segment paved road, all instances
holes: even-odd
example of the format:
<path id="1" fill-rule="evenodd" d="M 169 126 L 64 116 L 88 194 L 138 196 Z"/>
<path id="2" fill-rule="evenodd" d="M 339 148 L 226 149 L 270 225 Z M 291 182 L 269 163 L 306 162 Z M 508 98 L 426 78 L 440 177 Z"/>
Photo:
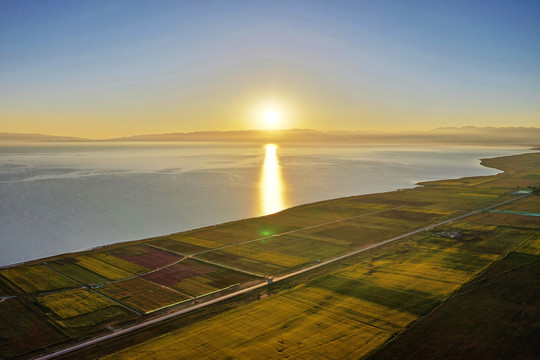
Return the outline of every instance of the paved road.
<path id="1" fill-rule="evenodd" d="M 154 318 L 139 324 L 128 327 L 100 337 L 89 340 L 83 342 L 38 358 L 36 360 L 43 360 L 50 359 L 82 349 L 138 330 L 176 317 L 204 307 L 212 305 L 248 292 L 267 286 L 266 281 L 251 287 L 228 294 L 215 299 L 204 302 L 185 309 L 180 310 Z M 494 205 L 470 212 L 460 216 L 421 228 L 386 240 L 345 254 L 313 265 L 282 276 L 273 278 L 274 283 L 315 269 L 335 262 L 383 245 L 396 241 L 432 228 L 447 224 L 491 209 L 505 204 L 513 202 L 530 195 L 526 194 Z"/>

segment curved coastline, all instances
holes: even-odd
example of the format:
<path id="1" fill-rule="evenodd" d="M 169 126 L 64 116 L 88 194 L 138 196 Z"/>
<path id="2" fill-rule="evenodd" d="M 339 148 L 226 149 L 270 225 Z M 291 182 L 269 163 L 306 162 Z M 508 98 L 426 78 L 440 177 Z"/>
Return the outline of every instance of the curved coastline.
<path id="1" fill-rule="evenodd" d="M 146 238 L 123 241 L 100 245 L 85 249 L 62 253 L 6 265 L 0 265 L 0 269 L 8 268 L 17 266 L 30 265 L 48 261 L 66 256 L 72 256 L 87 252 L 106 249 L 113 249 L 117 247 L 144 242 L 157 238 L 165 237 L 177 234 L 189 234 L 198 231 L 226 225 L 234 224 L 251 219 L 263 218 L 269 215 L 264 215 L 256 217 L 250 217 L 228 221 L 227 222 L 212 224 L 201 227 L 174 232 L 167 234 L 158 234 Z M 362 196 L 382 194 L 390 192 L 401 191 L 414 188 L 419 186 L 432 185 L 442 182 L 470 178 L 470 176 L 466 177 L 423 181 L 418 181 L 413 186 L 406 188 L 401 188 L 389 191 L 378 193 L 373 193 L 358 195 L 354 195 L 322 200 L 293 206 L 279 211 L 279 213 L 300 208 L 324 203 L 326 202 L 344 200 Z M 502 175 L 509 169 L 503 166 L 498 168 L 496 159 L 502 159 L 511 156 L 520 156 L 533 153 L 538 150 L 540 152 L 540 147 L 534 147 L 529 149 L 530 152 L 526 152 L 518 155 L 500 156 L 489 158 L 479 158 L 479 165 L 488 168 L 499 170 L 500 172 L 494 175 L 483 175 L 479 177 L 486 177 Z"/>

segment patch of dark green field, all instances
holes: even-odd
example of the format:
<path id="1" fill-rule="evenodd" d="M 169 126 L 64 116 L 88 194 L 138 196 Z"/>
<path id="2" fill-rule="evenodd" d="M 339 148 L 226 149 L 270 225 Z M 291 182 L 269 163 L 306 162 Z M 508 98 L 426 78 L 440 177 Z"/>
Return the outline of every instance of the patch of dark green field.
<path id="1" fill-rule="evenodd" d="M 197 258 L 204 260 L 210 261 L 217 264 L 238 269 L 241 271 L 246 271 L 265 276 L 280 273 L 288 269 L 279 265 L 261 261 L 254 259 L 241 256 L 234 254 L 227 253 L 221 250 L 220 250 L 197 255 Z"/>
<path id="2" fill-rule="evenodd" d="M 370 360 L 383 359 L 537 359 L 540 348 L 540 308 L 539 304 L 540 294 L 540 257 L 532 255 L 512 253 L 507 257 L 491 266 L 476 280 L 467 285 L 451 298 L 421 321 L 369 357 Z"/>
<path id="3" fill-rule="evenodd" d="M 18 299 L 12 298 L 0 302 L 0 317 L 2 324 L 0 327 L 0 358 L 4 359 L 23 354 L 68 340 L 67 336 L 48 322 Z"/>
<path id="4" fill-rule="evenodd" d="M 277 253 L 285 254 L 302 257 L 311 260 L 324 259 L 341 253 L 348 249 L 348 247 L 336 245 L 329 242 L 303 238 L 292 235 L 284 235 L 282 236 L 274 237 L 267 239 L 263 239 L 246 245 L 256 251 L 271 251 Z"/>
<path id="5" fill-rule="evenodd" d="M 395 309 L 417 315 L 425 315 L 441 302 L 432 298 L 429 293 L 425 293 L 420 291 L 403 291 L 376 286 L 367 282 L 360 280 L 344 278 L 333 275 L 329 275 L 310 282 L 308 286 L 314 286 L 335 292 L 344 295 L 358 298 L 388 307 L 388 308 Z"/>
<path id="6" fill-rule="evenodd" d="M 189 255 L 203 251 L 208 250 L 208 248 L 201 246 L 167 238 L 159 238 L 148 242 L 149 245 L 168 250 L 184 255 Z"/>
<path id="7" fill-rule="evenodd" d="M 108 281 L 108 279 L 97 274 L 87 269 L 82 267 L 71 261 L 67 258 L 51 262 L 48 263 L 48 266 L 77 281 L 83 284 L 98 284 L 103 283 Z"/>

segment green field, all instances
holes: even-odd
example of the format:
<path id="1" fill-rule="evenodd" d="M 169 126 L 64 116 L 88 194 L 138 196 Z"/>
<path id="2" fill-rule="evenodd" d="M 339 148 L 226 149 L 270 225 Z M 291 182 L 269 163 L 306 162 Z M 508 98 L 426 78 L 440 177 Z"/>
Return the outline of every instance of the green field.
<path id="1" fill-rule="evenodd" d="M 0 279 L 14 294 L 23 293 L 29 293 L 49 291 L 77 287 L 77 283 L 63 276 L 43 265 L 34 265 L 32 266 L 24 266 L 7 268 L 0 270 Z"/>
<path id="2" fill-rule="evenodd" d="M 71 258 L 64 259 L 47 263 L 52 268 L 69 277 L 81 283 L 86 284 L 100 284 L 108 281 L 108 279 L 77 264 L 75 259 Z"/>

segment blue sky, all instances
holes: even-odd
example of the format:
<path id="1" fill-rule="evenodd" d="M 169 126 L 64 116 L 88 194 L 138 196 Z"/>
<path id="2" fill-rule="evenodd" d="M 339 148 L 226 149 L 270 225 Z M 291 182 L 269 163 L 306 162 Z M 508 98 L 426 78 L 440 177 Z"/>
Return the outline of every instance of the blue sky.
<path id="1" fill-rule="evenodd" d="M 257 128 L 259 114 L 266 107 L 278 107 L 282 113 L 284 127 L 327 129 L 382 130 L 427 129 L 442 126 L 540 126 L 540 1 L 218 1 L 0 1 L 0 131 L 103 137 L 143 133 Z"/>

